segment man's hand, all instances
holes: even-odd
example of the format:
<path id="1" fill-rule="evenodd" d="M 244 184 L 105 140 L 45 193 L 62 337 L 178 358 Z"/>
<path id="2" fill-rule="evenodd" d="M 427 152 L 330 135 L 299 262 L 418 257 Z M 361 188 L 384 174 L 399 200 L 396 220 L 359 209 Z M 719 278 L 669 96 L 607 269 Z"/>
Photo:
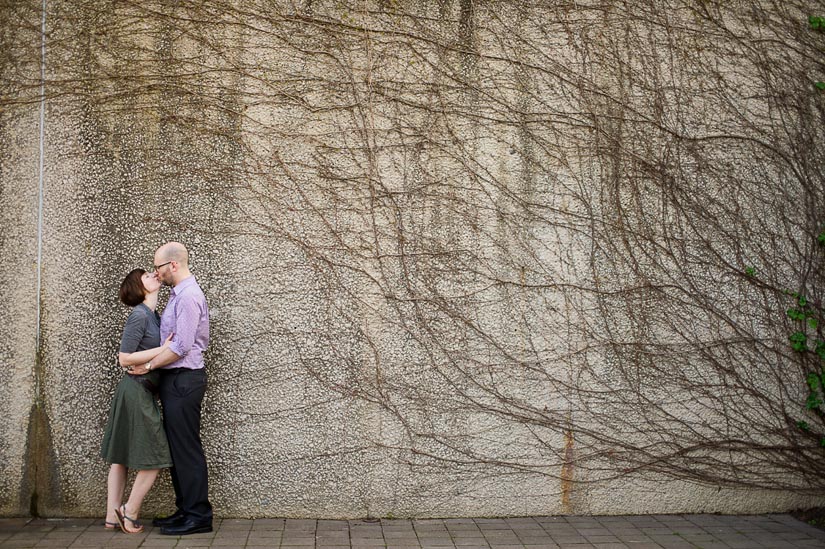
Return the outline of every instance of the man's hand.
<path id="1" fill-rule="evenodd" d="M 131 375 L 144 375 L 149 371 L 147 367 L 147 363 L 133 366 L 129 369 L 127 367 L 127 373 Z"/>

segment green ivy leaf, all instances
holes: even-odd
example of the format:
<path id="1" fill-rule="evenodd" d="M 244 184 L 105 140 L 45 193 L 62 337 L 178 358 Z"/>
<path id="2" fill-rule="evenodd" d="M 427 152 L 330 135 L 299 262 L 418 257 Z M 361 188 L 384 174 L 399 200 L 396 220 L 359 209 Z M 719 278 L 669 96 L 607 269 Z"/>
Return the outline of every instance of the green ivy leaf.
<path id="1" fill-rule="evenodd" d="M 818 395 L 812 392 L 808 397 L 806 401 L 806 407 L 808 410 L 812 410 L 816 409 L 820 407 L 822 403 L 821 399 L 819 399 Z"/>
<path id="2" fill-rule="evenodd" d="M 822 437 L 820 440 L 820 445 L 821 447 L 825 447 L 825 437 Z"/>
<path id="3" fill-rule="evenodd" d="M 825 341 L 819 340 L 817 340 L 815 344 L 815 348 L 814 352 L 823 360 L 825 360 Z"/>
<path id="4" fill-rule="evenodd" d="M 814 84 L 817 89 L 821 90 L 825 90 L 825 82 L 821 81 L 816 81 Z"/>
<path id="5" fill-rule="evenodd" d="M 806 297 L 800 295 L 798 298 L 798 302 L 799 306 L 804 308 L 807 305 L 808 301 Z"/>
<path id="6" fill-rule="evenodd" d="M 745 272 L 746 276 L 751 277 L 755 277 L 756 275 L 755 268 L 751 267 L 747 267 L 745 270 Z"/>
<path id="7" fill-rule="evenodd" d="M 805 333 L 799 331 L 794 333 L 789 336 L 789 340 L 791 341 L 791 346 L 795 351 L 802 352 L 807 350 L 807 337 Z"/>
<path id="8" fill-rule="evenodd" d="M 796 426 L 805 432 L 809 432 L 810 431 L 810 427 L 808 423 L 804 421 L 797 421 Z"/>
<path id="9" fill-rule="evenodd" d="M 787 316 L 793 320 L 804 320 L 805 316 L 804 312 L 794 308 L 789 308 L 786 312 Z"/>
<path id="10" fill-rule="evenodd" d="M 808 318 L 808 324 L 810 328 L 814 330 L 817 328 L 818 324 L 818 320 L 815 318 Z"/>
<path id="11" fill-rule="evenodd" d="M 825 247 L 825 229 L 818 235 L 817 239 L 820 245 L 824 245 Z"/>
<path id="12" fill-rule="evenodd" d="M 819 388 L 821 383 L 820 376 L 814 373 L 809 373 L 806 379 L 808 385 L 811 391 L 817 391 Z"/>

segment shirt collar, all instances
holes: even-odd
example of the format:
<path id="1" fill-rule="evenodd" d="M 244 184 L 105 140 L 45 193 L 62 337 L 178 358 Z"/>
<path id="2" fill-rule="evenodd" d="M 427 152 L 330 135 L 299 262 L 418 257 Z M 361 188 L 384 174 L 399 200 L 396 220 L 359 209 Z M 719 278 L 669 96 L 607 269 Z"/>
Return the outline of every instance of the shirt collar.
<path id="1" fill-rule="evenodd" d="M 170 295 L 172 296 L 176 296 L 187 287 L 188 287 L 196 283 L 195 276 L 191 275 L 180 282 L 175 286 L 171 288 Z"/>

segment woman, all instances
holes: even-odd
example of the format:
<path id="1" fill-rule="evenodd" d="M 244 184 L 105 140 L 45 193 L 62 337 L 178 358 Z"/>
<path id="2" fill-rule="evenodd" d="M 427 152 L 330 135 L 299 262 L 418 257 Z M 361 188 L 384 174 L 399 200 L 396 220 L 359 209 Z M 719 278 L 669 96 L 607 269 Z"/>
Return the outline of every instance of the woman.
<path id="1" fill-rule="evenodd" d="M 128 374 L 132 366 L 148 363 L 170 344 L 172 335 L 159 347 L 160 321 L 155 309 L 161 284 L 154 274 L 136 268 L 126 276 L 121 285 L 119 295 L 122 302 L 133 307 L 123 331 L 118 362 L 126 371 L 118 386 L 112 402 L 100 455 L 111 465 L 108 477 L 108 491 L 105 527 L 112 530 L 119 525 L 125 533 L 139 533 L 144 530 L 138 519 L 143 499 L 153 484 L 161 468 L 172 467 L 172 462 L 158 404 L 154 395 L 159 379 L 159 372 L 152 371 L 140 376 Z M 122 504 L 128 468 L 138 470 L 127 502 Z"/>

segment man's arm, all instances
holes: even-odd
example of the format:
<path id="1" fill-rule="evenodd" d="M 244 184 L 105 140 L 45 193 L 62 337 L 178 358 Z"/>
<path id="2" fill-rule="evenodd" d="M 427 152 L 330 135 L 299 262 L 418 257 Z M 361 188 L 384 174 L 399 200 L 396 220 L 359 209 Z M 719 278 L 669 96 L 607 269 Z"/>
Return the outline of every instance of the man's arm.
<path id="1" fill-rule="evenodd" d="M 170 346 L 173 334 L 171 334 L 161 346 L 150 349 L 128 353 L 120 351 L 118 355 L 119 364 L 124 368 L 132 366 L 141 365 L 153 360 L 166 349 Z"/>
<path id="2" fill-rule="evenodd" d="M 150 361 L 153 370 L 172 363 L 183 357 L 181 357 L 167 347 L 158 355 Z M 133 375 L 142 375 L 148 372 L 148 363 L 144 363 L 138 366 L 133 366 L 131 371 L 128 372 Z"/>
<path id="3" fill-rule="evenodd" d="M 126 353 L 120 352 L 118 358 L 120 366 L 125 367 L 135 366 L 139 364 L 145 364 L 150 361 L 152 361 L 168 347 L 168 345 L 131 353 Z"/>
<path id="4" fill-rule="evenodd" d="M 170 364 L 186 356 L 194 344 L 201 312 L 198 303 L 186 295 L 181 295 L 175 304 L 175 330 L 174 337 L 169 347 L 163 351 L 156 357 L 150 361 L 153 369 Z M 138 367 L 133 367 L 132 374 L 141 375 L 147 372 L 146 363 Z"/>

